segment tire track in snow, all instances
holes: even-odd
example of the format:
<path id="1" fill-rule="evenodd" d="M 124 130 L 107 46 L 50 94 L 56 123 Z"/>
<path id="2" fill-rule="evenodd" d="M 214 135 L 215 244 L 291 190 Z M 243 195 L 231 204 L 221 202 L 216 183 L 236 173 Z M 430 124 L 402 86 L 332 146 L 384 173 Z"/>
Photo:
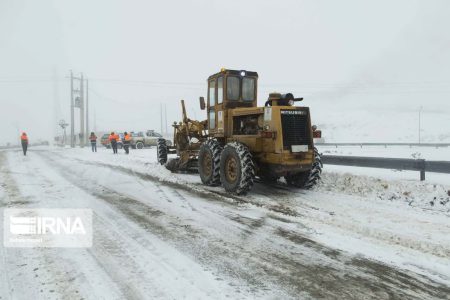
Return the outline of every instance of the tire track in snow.
<path id="1" fill-rule="evenodd" d="M 334 217 L 335 211 L 320 209 L 304 203 L 296 203 L 296 208 L 285 203 L 292 202 L 293 198 L 299 198 L 298 193 L 301 192 L 302 196 L 314 203 L 313 194 L 308 191 L 291 188 L 278 184 L 267 186 L 263 184 L 256 184 L 252 194 L 245 197 L 241 196 L 231 195 L 217 189 L 201 186 L 161 181 L 158 177 L 134 171 L 124 167 L 95 162 L 96 165 L 114 169 L 118 171 L 137 176 L 142 179 L 160 183 L 169 187 L 178 188 L 197 193 L 205 198 L 212 200 L 214 195 L 219 196 L 213 201 L 223 201 L 229 203 L 249 204 L 264 208 L 277 213 L 292 217 L 299 217 L 304 218 L 330 226 L 344 230 L 353 234 L 358 234 L 366 238 L 369 237 L 391 245 L 401 246 L 414 249 L 418 251 L 425 252 L 445 258 L 450 256 L 450 249 L 440 245 L 430 245 L 422 243 L 412 238 L 398 237 L 400 236 L 373 230 L 368 230 L 363 227 L 355 225 L 345 219 L 338 219 Z M 254 195 L 270 200 L 265 203 Z M 86 163 L 86 161 L 79 159 L 75 159 L 79 162 Z"/>
<path id="2" fill-rule="evenodd" d="M 15 179 L 13 178 L 12 174 L 13 172 L 10 167 L 6 156 L 9 152 L 2 151 L 0 154 L 1 163 L 3 167 L 1 171 L 3 175 L 3 179 L 1 185 L 5 192 L 5 197 L 1 200 L 3 200 L 0 206 L 9 207 L 15 207 L 25 205 L 32 203 L 29 198 L 25 197 L 20 193 L 19 186 Z M 25 160 L 28 160 L 28 157 L 24 157 Z M 25 176 L 27 174 L 21 174 Z"/>
<path id="3" fill-rule="evenodd" d="M 166 246 L 156 256 L 150 251 L 152 243 L 157 243 L 157 239 L 149 240 L 149 236 L 144 237 L 141 229 L 135 226 L 138 230 L 127 228 L 128 221 L 118 224 L 121 220 L 119 214 L 105 215 L 105 210 L 112 212 L 101 201 L 87 195 L 56 172 L 53 165 L 49 165 L 39 157 L 34 157 L 34 164 L 38 165 L 41 172 L 36 174 L 35 179 L 39 182 L 44 177 L 48 177 L 56 185 L 48 192 L 55 192 L 58 186 L 63 186 L 66 191 L 56 204 L 60 207 L 87 207 L 94 206 L 97 212 L 101 212 L 102 216 L 93 221 L 98 239 L 94 239 L 94 247 L 90 249 L 43 249 L 49 259 L 45 260 L 39 249 L 25 249 L 31 251 L 41 264 L 33 270 L 17 270 L 17 272 L 26 272 L 26 276 L 19 273 L 28 288 L 28 293 L 22 298 L 30 299 L 40 294 L 40 278 L 44 277 L 46 283 L 45 287 L 51 286 L 51 290 L 45 290 L 42 296 L 47 299 L 97 299 L 101 296 L 107 299 L 141 299 L 145 298 L 178 299 L 186 297 L 186 293 L 197 299 L 221 299 L 226 297 L 247 299 L 245 294 L 228 293 L 231 289 L 223 282 L 217 282 L 209 272 L 204 272 L 194 263 L 182 261 L 179 267 L 169 259 L 170 255 L 175 259 L 181 255 L 172 251 Z M 99 287 L 90 285 L 91 279 L 98 280 L 102 279 L 107 283 Z M 81 198 L 79 202 L 74 202 L 72 197 L 66 197 L 77 190 Z M 53 207 L 55 203 L 45 201 L 37 204 Z M 76 278 L 69 274 L 66 270 L 76 274 Z M 42 193 L 45 188 L 36 191 L 37 194 Z M 200 284 L 195 285 L 195 280 L 201 280 Z M 152 272 L 155 267 L 160 272 Z M 79 290 L 81 294 L 74 294 Z M 101 274 L 108 276 L 102 278 Z"/>
<path id="4" fill-rule="evenodd" d="M 104 186 L 98 185 L 93 186 L 78 183 L 80 188 L 85 190 L 95 197 L 104 201 L 120 211 L 124 215 L 149 233 L 157 236 L 164 241 L 174 243 L 185 252 L 189 252 L 196 251 L 195 258 L 202 258 L 203 262 L 208 259 L 208 265 L 216 259 L 202 241 L 200 245 L 196 244 L 201 236 L 201 232 L 179 219 L 165 215 L 162 211 L 143 204 L 140 202 L 126 195 L 121 194 Z M 75 177 L 70 178 L 70 175 L 65 174 L 65 178 L 76 184 Z M 262 287 L 259 284 L 258 288 L 255 287 L 253 292 Z M 245 274 L 250 278 L 252 274 Z M 225 251 L 221 249 L 217 253 Z M 245 276 L 239 275 L 242 279 Z M 99 187 L 96 190 L 95 186 Z"/>
<path id="5" fill-rule="evenodd" d="M 80 259 L 86 251 L 81 249 L 39 248 L 41 247 L 25 248 L 6 248 L 2 247 L 5 264 L 4 273 L 10 283 L 10 299 L 30 299 L 38 297 L 49 299 L 78 299 L 83 298 L 94 299 L 95 295 L 89 280 L 85 275 L 86 270 L 84 262 L 90 258 Z M 7 169 L 8 185 L 12 190 L 11 196 L 26 199 L 30 197 L 24 195 L 23 187 L 33 186 L 33 194 L 50 196 L 58 190 L 47 177 L 47 172 L 36 166 L 40 159 L 36 156 L 32 158 L 28 156 L 24 158 L 15 152 L 8 152 L 9 158 L 15 165 L 14 173 Z M 6 207 L 15 208 L 50 208 L 46 204 L 35 201 L 14 201 L 13 197 Z M 120 297 L 113 297 L 113 291 L 109 290 L 108 295 L 115 299 Z M 97 279 L 105 279 L 99 274 Z M 21 183 L 22 178 L 27 180 Z M 69 253 L 76 255 L 67 255 Z M 79 286 L 81 281 L 83 285 Z"/>
<path id="6" fill-rule="evenodd" d="M 297 296 L 306 291 L 315 297 L 331 296 L 352 297 L 356 295 L 386 298 L 391 297 L 407 297 L 411 298 L 434 297 L 441 297 L 449 292 L 449 288 L 437 284 L 431 283 L 426 279 L 409 272 L 402 272 L 389 266 L 362 258 L 349 256 L 341 251 L 325 247 L 294 232 L 279 230 L 276 234 L 284 240 L 291 243 L 281 242 L 281 246 L 289 250 L 289 254 L 270 251 L 264 252 L 261 248 L 259 253 L 255 253 L 246 249 L 242 246 L 238 246 L 232 251 L 214 241 L 215 237 L 207 237 L 209 244 L 209 253 L 193 253 L 198 258 L 203 258 L 206 263 L 211 263 L 211 258 L 207 258 L 213 254 L 237 258 L 236 253 L 247 256 L 245 263 L 251 266 L 254 273 L 266 273 L 267 279 L 276 278 L 276 282 L 292 293 L 297 290 Z M 141 212 L 149 207 L 140 201 L 116 192 L 115 196 L 104 200 L 109 201 L 126 215 L 151 232 L 171 241 L 181 248 L 187 243 L 195 244 L 198 240 L 198 233 L 205 234 L 197 231 L 184 233 L 180 236 L 176 228 L 157 222 Z M 105 164 L 104 167 L 122 171 L 115 167 Z M 148 181 L 152 182 L 156 179 L 145 177 Z M 241 275 L 235 274 L 246 280 L 250 280 Z M 88 190 L 93 191 L 91 187 L 83 187 Z M 129 170 L 121 173 L 129 175 Z M 318 252 L 316 247 L 323 250 Z M 96 193 L 96 197 L 102 197 Z M 237 270 L 231 269 L 231 273 Z M 187 235 L 191 239 L 186 239 Z"/>
<path id="7" fill-rule="evenodd" d="M 387 244 L 404 247 L 422 252 L 431 254 L 442 258 L 446 258 L 450 257 L 450 249 L 446 245 L 431 243 L 425 243 L 416 237 L 400 236 L 398 232 L 390 232 L 382 228 L 375 228 L 366 226 L 360 223 L 356 223 L 348 215 L 340 216 L 343 212 L 337 207 L 332 211 L 328 211 L 328 213 L 322 213 L 325 209 L 311 206 L 312 211 L 317 211 L 312 214 L 304 214 L 304 217 L 310 219 L 315 222 L 325 224 L 367 238 L 371 238 Z M 365 207 L 364 203 L 360 203 L 358 209 L 361 215 L 369 215 L 373 216 L 382 214 L 385 219 L 394 220 L 403 216 L 397 215 L 388 216 L 389 213 L 392 214 L 392 212 L 383 210 L 383 207 L 376 208 L 372 207 Z M 262 187 L 262 194 L 266 195 L 273 201 L 277 201 L 286 203 L 290 203 L 295 200 L 292 194 L 282 194 L 274 195 L 268 194 L 266 188 Z M 314 194 L 308 193 L 300 197 L 311 203 L 314 203 Z M 433 214 L 440 215 L 439 213 L 433 211 Z M 306 207 L 306 204 L 302 203 L 300 205 Z M 450 228 L 448 225 L 448 232 L 450 232 Z M 343 202 L 341 205 L 345 205 Z"/>
<path id="8" fill-rule="evenodd" d="M 160 210 L 147 206 L 138 206 L 134 207 L 135 201 L 128 196 L 123 195 L 100 184 L 83 180 L 81 175 L 86 174 L 85 170 L 78 173 L 59 164 L 50 158 L 43 155 L 43 158 L 49 161 L 48 165 L 55 170 L 66 180 L 78 188 L 87 192 L 95 198 L 123 214 L 120 218 L 111 216 L 112 223 L 115 220 L 119 221 L 124 216 L 139 228 L 139 230 L 146 229 L 151 235 L 159 230 L 162 232 L 167 232 L 167 228 L 173 229 L 182 233 L 189 233 L 193 236 L 198 235 L 190 227 L 183 224 L 179 224 L 180 219 L 172 218 L 163 223 L 154 220 L 167 217 Z M 121 246 L 116 243 L 111 244 L 111 248 L 116 250 L 109 254 L 112 257 L 117 257 L 114 263 L 109 262 L 109 256 L 95 254 L 99 259 L 99 263 L 105 263 L 105 270 L 114 274 L 118 281 L 127 272 L 131 272 L 129 277 L 134 277 L 132 273 L 140 267 L 136 264 L 134 268 L 114 269 L 114 266 L 123 264 L 120 261 L 127 261 L 135 259 L 141 259 L 137 251 L 137 257 L 127 255 L 125 249 L 127 244 Z M 131 232 L 130 234 L 134 241 L 130 244 L 133 249 L 133 243 L 139 244 L 141 248 L 149 245 L 145 236 Z M 178 286 L 182 282 L 188 282 L 191 277 L 188 271 L 184 277 L 182 273 L 176 274 Z M 222 289 L 214 292 L 210 291 L 212 298 L 218 298 L 227 297 L 226 289 Z M 207 290 L 217 285 L 210 285 L 207 281 L 197 287 L 191 286 L 190 290 L 201 289 Z M 246 298 L 247 293 L 243 290 L 231 294 L 233 299 Z M 195 298 L 209 298 L 211 297 L 199 296 L 195 294 L 191 295 Z M 201 278 L 203 269 L 193 278 Z M 127 285 L 123 285 L 122 291 L 127 292 Z M 157 236 L 164 240 L 164 234 L 158 234 Z M 104 242 L 105 248 L 108 252 L 108 242 Z M 182 292 L 181 287 L 176 287 L 175 291 Z M 147 264 L 151 268 L 158 263 Z M 178 298 L 182 297 L 179 295 L 174 297 L 165 296 L 171 298 Z M 109 222 L 110 228 L 113 228 L 114 224 Z M 141 292 L 141 287 L 133 290 Z M 162 266 L 163 270 L 171 266 Z M 218 283 L 223 281 L 221 279 L 217 279 Z M 167 282 L 173 281 L 173 279 L 168 279 Z M 140 279 L 145 282 L 145 277 Z M 122 273 L 122 275 L 118 275 L 114 273 Z M 131 298 L 135 293 L 131 293 Z M 110 237 L 106 236 L 106 240 Z M 205 273 L 209 274 L 209 270 Z M 157 286 L 154 290 L 158 290 Z M 117 237 L 121 236 L 119 233 Z"/>
<path id="9" fill-rule="evenodd" d="M 0 271 L 1 275 L 0 290 L 0 295 L 4 295 L 5 297 L 12 298 L 11 289 L 11 283 L 6 271 L 7 270 L 6 255 L 6 249 L 3 245 L 3 241 L 4 237 L 1 233 L 0 243 L 1 241 L 0 248 L 0 269 L 5 271 Z M 7 189 L 8 187 L 6 183 L 7 181 L 6 177 L 7 167 L 6 162 L 5 151 L 0 151 L 0 180 L 1 178 L 0 184 L 1 192 L 0 196 L 2 196 L 0 200 L 0 208 L 6 205 L 6 201 Z M 0 217 L 0 224 L 3 224 L 3 212 Z"/>
<path id="10" fill-rule="evenodd" d="M 153 175 L 132 170 L 125 167 L 99 162 L 90 162 L 76 158 L 69 158 L 79 163 L 99 166 L 111 169 L 137 177 L 143 180 L 150 181 L 170 188 L 182 190 L 196 195 L 201 198 L 228 204 L 234 207 L 236 203 L 243 205 L 243 203 L 265 208 L 274 212 L 290 216 L 302 216 L 293 208 L 284 206 L 283 204 L 270 205 L 266 205 L 258 201 L 240 196 L 229 194 L 216 188 L 216 189 L 196 184 L 189 184 L 189 185 L 176 182 L 165 181 L 158 177 Z M 64 157 L 59 153 L 57 155 L 62 158 Z"/>

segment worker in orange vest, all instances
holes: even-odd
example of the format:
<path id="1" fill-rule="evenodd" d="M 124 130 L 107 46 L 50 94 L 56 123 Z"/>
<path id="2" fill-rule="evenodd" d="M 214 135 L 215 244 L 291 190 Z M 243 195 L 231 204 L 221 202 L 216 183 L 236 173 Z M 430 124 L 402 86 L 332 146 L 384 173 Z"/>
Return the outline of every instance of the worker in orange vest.
<path id="1" fill-rule="evenodd" d="M 94 132 L 91 132 L 90 136 L 89 137 L 90 142 L 91 144 L 92 152 L 97 152 L 97 137 Z"/>
<path id="2" fill-rule="evenodd" d="M 23 151 L 24 156 L 26 156 L 26 154 L 28 146 L 28 137 L 26 133 L 24 132 L 23 132 L 20 138 L 21 138 L 21 143 Z"/>
<path id="3" fill-rule="evenodd" d="M 130 134 L 126 132 L 124 132 L 123 145 L 124 149 L 126 154 L 129 154 L 129 149 L 131 141 L 131 134 Z"/>
<path id="4" fill-rule="evenodd" d="M 117 143 L 119 139 L 120 141 L 120 139 L 119 135 L 118 135 L 113 132 L 112 131 L 109 137 L 109 140 L 114 154 L 117 154 Z"/>
<path id="5" fill-rule="evenodd" d="M 117 134 L 114 134 L 114 138 L 115 138 L 117 145 L 121 140 L 121 139 L 119 135 L 120 134 L 115 133 Z"/>

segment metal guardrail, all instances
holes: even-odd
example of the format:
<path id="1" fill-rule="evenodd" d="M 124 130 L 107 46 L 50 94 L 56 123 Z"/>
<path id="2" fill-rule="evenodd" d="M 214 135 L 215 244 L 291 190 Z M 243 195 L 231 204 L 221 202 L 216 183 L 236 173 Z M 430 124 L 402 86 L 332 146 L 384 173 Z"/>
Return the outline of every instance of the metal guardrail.
<path id="1" fill-rule="evenodd" d="M 392 146 L 399 146 L 420 147 L 433 147 L 437 148 L 442 147 L 450 147 L 450 143 L 383 143 L 379 142 L 373 143 L 320 143 L 316 142 L 315 145 L 320 146 L 335 146 L 336 148 L 340 146 L 361 146 L 359 147 L 368 146 L 385 146 L 383 147 Z"/>
<path id="2" fill-rule="evenodd" d="M 424 159 L 416 159 L 394 158 L 372 157 L 346 156 L 322 155 L 322 162 L 325 164 L 361 167 L 378 168 L 401 170 L 420 171 L 420 181 L 425 180 L 425 173 L 428 172 L 443 173 L 450 174 L 450 161 L 427 161 Z"/>

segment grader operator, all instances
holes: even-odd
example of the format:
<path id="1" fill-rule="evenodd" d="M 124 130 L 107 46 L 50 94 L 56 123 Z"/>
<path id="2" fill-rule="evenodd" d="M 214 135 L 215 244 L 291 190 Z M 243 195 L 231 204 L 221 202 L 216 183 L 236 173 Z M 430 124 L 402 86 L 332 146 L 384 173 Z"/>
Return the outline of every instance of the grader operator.
<path id="1" fill-rule="evenodd" d="M 287 184 L 302 188 L 311 188 L 320 178 L 322 167 L 320 155 L 314 145 L 313 137 L 321 131 L 315 131 L 311 125 L 309 107 L 295 106 L 295 102 L 303 100 L 290 94 L 270 93 L 264 107 L 257 107 L 257 86 L 258 76 L 256 72 L 224 69 L 208 78 L 208 88 L 207 101 L 200 97 L 201 110 L 206 110 L 207 120 L 201 122 L 188 119 L 186 115 L 183 101 L 183 122 L 174 125 L 174 146 L 168 147 L 162 139 L 158 142 L 158 161 L 172 171 L 183 170 L 190 168 L 197 168 L 203 183 L 212 186 L 222 185 L 226 191 L 240 195 L 247 193 L 252 188 L 256 175 L 265 181 L 276 182 L 280 177 L 284 177 Z M 177 158 L 167 161 L 167 156 L 171 153 L 177 153 Z"/>

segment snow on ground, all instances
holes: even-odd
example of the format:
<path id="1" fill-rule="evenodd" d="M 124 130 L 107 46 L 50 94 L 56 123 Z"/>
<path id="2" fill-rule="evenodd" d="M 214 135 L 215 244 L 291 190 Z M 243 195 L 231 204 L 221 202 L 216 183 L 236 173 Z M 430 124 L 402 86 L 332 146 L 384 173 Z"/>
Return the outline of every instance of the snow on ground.
<path id="1" fill-rule="evenodd" d="M 249 195 L 242 197 L 227 195 L 220 187 L 212 188 L 201 185 L 198 174 L 173 174 L 156 163 L 155 149 L 132 150 L 130 155 L 113 155 L 111 150 L 100 148 L 98 154 L 86 149 L 66 149 L 41 147 L 31 149 L 27 157 L 21 156 L 19 151 L 0 152 L 0 194 L 4 207 L 88 207 L 94 210 L 94 247 L 85 250 L 63 249 L 28 249 L 2 248 L 0 263 L 7 271 L 0 285 L 0 294 L 6 293 L 12 298 L 29 298 L 38 294 L 45 298 L 70 298 L 76 296 L 91 298 L 225 298 L 387 298 L 446 298 L 450 292 L 450 222 L 449 203 L 432 206 L 426 203 L 432 194 L 440 195 L 449 186 L 425 183 L 410 179 L 391 179 L 387 169 L 379 179 L 369 172 L 364 175 L 346 174 L 325 166 L 323 183 L 311 191 L 288 188 L 282 184 L 271 186 L 257 184 Z M 410 192 L 408 200 L 399 196 L 406 191 Z M 18 290 L 25 296 L 19 297 Z"/>
<path id="2" fill-rule="evenodd" d="M 432 210 L 450 212 L 450 174 L 426 173 L 427 181 L 419 182 L 419 172 L 366 168 L 326 165 L 322 177 L 322 185 L 315 190 L 326 193 L 337 193 L 345 195 L 356 195 L 364 197 L 368 200 L 373 199 L 402 202 L 406 205 L 416 206 Z M 156 148 L 132 151 L 132 156 L 120 155 L 112 159 L 108 156 L 91 154 L 87 149 L 85 153 L 78 151 L 74 151 L 70 154 L 75 158 L 86 159 L 86 155 L 92 155 L 89 159 L 98 162 L 110 164 L 117 166 L 127 166 L 136 171 L 152 175 L 163 181 L 176 182 L 190 185 L 194 188 L 201 184 L 198 174 L 173 174 L 163 167 L 156 164 Z M 390 148 L 376 147 L 361 148 L 357 147 L 345 147 L 341 148 L 327 147 L 319 147 L 320 152 L 327 155 L 377 156 L 406 158 L 417 153 L 424 153 L 420 156 L 434 160 L 443 160 L 447 157 L 450 158 L 450 148 L 426 148 L 394 147 L 394 151 L 389 151 Z M 113 150 L 99 149 L 107 154 Z M 375 149 L 379 149 L 380 153 L 378 155 Z"/>
<path id="3" fill-rule="evenodd" d="M 450 186 L 440 185 L 416 180 L 393 180 L 389 178 L 389 173 L 383 180 L 383 177 L 377 178 L 365 175 L 357 176 L 348 173 L 344 174 L 328 171 L 330 166 L 325 166 L 322 184 L 314 190 L 328 196 L 339 194 L 342 196 L 358 196 L 362 197 L 367 201 L 372 201 L 373 206 L 381 202 L 396 205 L 401 208 L 406 206 L 424 208 L 428 210 L 449 213 L 450 207 L 448 191 L 450 190 Z M 131 166 L 134 171 L 155 176 L 160 180 L 188 185 L 195 189 L 201 189 L 199 176 L 196 174 L 172 174 L 163 167 L 156 164 L 156 156 L 155 149 L 149 149 L 144 151 L 133 151 L 133 156 L 118 156 L 111 160 L 109 156 L 99 156 L 94 154 L 95 158 L 89 158 L 102 163 L 111 164 L 118 166 Z M 77 151 L 71 155 L 79 159 L 83 159 L 84 154 Z M 366 169 L 366 174 L 370 174 L 375 169 Z M 390 171 L 384 170 L 385 173 Z M 401 152 L 400 148 L 397 152 Z"/>
<path id="4" fill-rule="evenodd" d="M 85 249 L 44 249 L 2 248 L 2 270 L 6 270 L 7 284 L 0 294 L 8 298 L 31 299 L 37 297 L 51 299 L 71 298 L 102 299 L 144 298 L 181 299 L 188 294 L 192 297 L 200 299 L 219 298 L 247 298 L 244 293 L 236 293 L 227 283 L 219 280 L 209 271 L 204 269 L 180 252 L 149 234 L 101 202 L 91 193 L 76 186 L 62 177 L 41 158 L 30 153 L 26 158 L 18 152 L 8 154 L 8 169 L 3 165 L 2 173 L 3 191 L 9 194 L 1 202 L 8 207 L 17 207 L 74 208 L 90 208 L 94 210 L 95 216 L 94 230 L 95 234 L 94 247 Z M 122 180 L 114 181 L 110 176 L 102 177 L 114 184 L 118 184 Z"/>

